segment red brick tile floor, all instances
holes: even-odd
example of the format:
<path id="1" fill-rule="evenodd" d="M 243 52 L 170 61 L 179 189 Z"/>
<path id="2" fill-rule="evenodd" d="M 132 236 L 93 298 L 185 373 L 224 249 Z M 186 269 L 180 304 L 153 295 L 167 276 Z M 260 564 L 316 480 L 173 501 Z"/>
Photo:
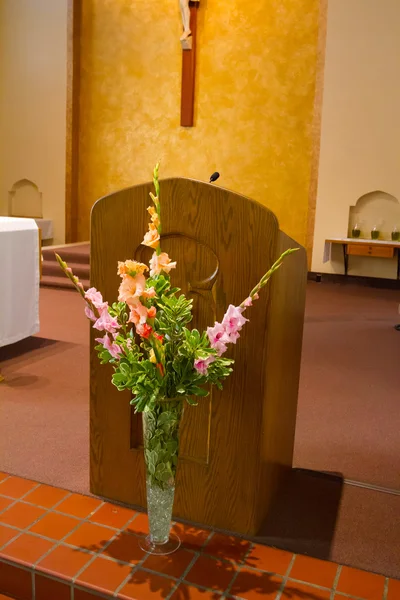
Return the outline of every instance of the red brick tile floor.
<path id="1" fill-rule="evenodd" d="M 400 581 L 380 575 L 255 544 L 240 538 L 176 523 L 174 528 L 181 538 L 183 546 L 175 553 L 165 557 L 147 555 L 138 546 L 139 537 L 146 534 L 148 525 L 146 515 L 101 500 L 0 473 L 0 599 L 9 597 L 19 600 L 95 600 L 101 598 L 117 598 L 123 600 L 218 600 L 222 598 L 255 600 L 400 600 Z"/>

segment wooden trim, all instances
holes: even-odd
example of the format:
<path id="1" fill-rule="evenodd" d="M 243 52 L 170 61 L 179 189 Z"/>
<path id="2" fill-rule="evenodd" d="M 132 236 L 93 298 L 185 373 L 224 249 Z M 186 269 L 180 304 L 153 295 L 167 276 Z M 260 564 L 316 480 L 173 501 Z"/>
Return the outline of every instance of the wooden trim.
<path id="1" fill-rule="evenodd" d="M 66 176 L 65 199 L 65 239 L 68 244 L 77 241 L 78 229 L 78 187 L 79 165 L 79 108 L 80 86 L 80 72 L 81 54 L 80 49 L 81 27 L 82 0 L 68 0 L 68 22 L 67 45 L 67 98 L 66 121 Z"/>
<path id="2" fill-rule="evenodd" d="M 195 88 L 196 57 L 197 31 L 197 18 L 198 2 L 190 4 L 190 26 L 192 34 L 192 50 L 182 50 L 182 72 L 181 95 L 181 121 L 180 123 L 182 127 L 192 127 L 194 124 L 194 110 Z"/>
<path id="3" fill-rule="evenodd" d="M 328 243 L 340 245 L 350 245 L 367 246 L 371 246 L 387 248 L 400 248 L 400 241 L 383 240 L 361 239 L 354 238 L 340 239 L 331 238 L 324 240 Z"/>
<path id="4" fill-rule="evenodd" d="M 312 137 L 313 139 L 311 172 L 309 193 L 306 240 L 305 246 L 307 251 L 308 261 L 308 268 L 311 269 L 312 254 L 314 238 L 316 208 L 320 151 L 320 147 L 324 82 L 325 52 L 326 48 L 327 24 L 328 0 L 320 0 L 319 27 L 316 74 L 314 109 L 312 128 Z"/>
<path id="5" fill-rule="evenodd" d="M 365 287 L 384 289 L 400 290 L 400 280 L 394 279 L 369 277 L 352 275 L 346 276 L 342 274 L 310 272 L 308 274 L 308 280 L 323 284 L 324 283 L 347 285 L 357 285 Z"/>

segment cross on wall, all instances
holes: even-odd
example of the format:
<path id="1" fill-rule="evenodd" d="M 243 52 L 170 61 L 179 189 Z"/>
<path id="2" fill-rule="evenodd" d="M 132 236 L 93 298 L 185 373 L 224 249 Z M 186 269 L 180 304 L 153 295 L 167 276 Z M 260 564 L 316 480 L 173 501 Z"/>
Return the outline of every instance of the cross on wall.
<path id="1" fill-rule="evenodd" d="M 182 52 L 182 72 L 181 95 L 181 116 L 180 123 L 182 127 L 192 127 L 194 123 L 194 108 L 195 86 L 196 54 L 197 26 L 197 12 L 199 5 L 199 0 L 180 0 L 184 30 L 181 38 Z M 185 13 L 188 8 L 190 12 L 190 19 L 189 30 L 187 25 Z"/>

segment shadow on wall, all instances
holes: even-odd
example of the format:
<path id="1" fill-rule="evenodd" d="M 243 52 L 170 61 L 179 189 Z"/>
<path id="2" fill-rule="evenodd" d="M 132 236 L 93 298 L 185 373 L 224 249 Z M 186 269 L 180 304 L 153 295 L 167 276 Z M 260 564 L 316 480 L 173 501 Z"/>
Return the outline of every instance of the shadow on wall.
<path id="1" fill-rule="evenodd" d="M 352 229 L 356 224 L 361 231 L 361 237 L 370 238 L 372 229 L 376 228 L 380 233 L 379 237 L 382 239 L 391 240 L 391 234 L 393 230 L 400 231 L 400 204 L 398 199 L 394 196 L 388 193 L 381 191 L 374 191 L 362 195 L 357 201 L 355 205 L 350 207 L 349 216 L 348 235 L 351 236 Z"/>

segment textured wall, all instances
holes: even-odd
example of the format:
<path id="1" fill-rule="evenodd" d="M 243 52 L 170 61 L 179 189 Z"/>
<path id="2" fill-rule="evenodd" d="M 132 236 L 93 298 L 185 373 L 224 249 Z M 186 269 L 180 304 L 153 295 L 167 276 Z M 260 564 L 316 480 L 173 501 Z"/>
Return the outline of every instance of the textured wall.
<path id="1" fill-rule="evenodd" d="M 79 219 L 79 238 L 88 239 L 90 209 L 95 200 L 108 192 L 148 180 L 154 163 L 162 159 L 162 176 L 185 176 L 206 180 L 215 169 L 221 172 L 221 185 L 254 198 L 268 206 L 277 214 L 282 228 L 300 242 L 305 244 L 312 149 L 311 129 L 316 72 L 319 0 L 201 0 L 199 10 L 197 84 L 194 129 L 184 129 L 179 126 L 181 61 L 179 38 L 181 27 L 178 0 L 85 0 L 83 9 Z"/>

